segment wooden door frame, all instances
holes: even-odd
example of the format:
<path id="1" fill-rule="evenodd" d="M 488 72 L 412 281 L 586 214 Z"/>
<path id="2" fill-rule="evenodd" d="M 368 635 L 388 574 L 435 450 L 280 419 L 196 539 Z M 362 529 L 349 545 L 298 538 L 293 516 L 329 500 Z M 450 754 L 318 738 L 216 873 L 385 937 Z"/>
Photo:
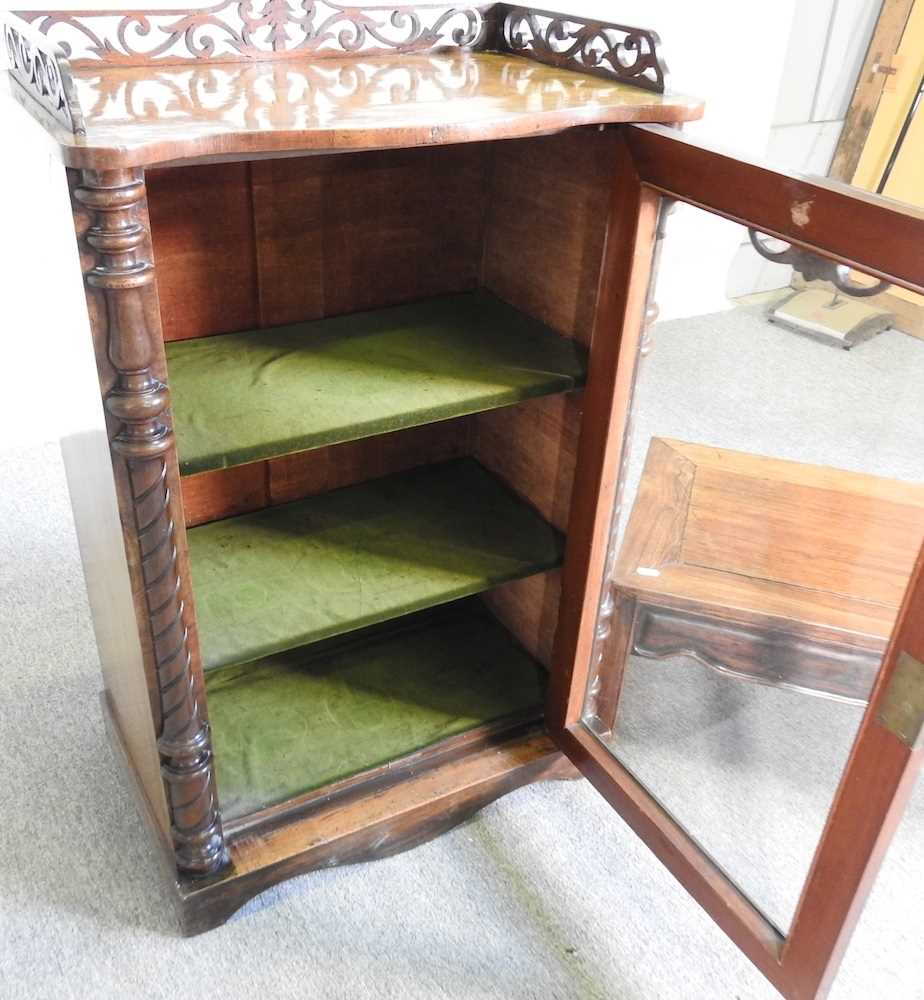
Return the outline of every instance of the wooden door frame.
<path id="1" fill-rule="evenodd" d="M 879 676 L 835 796 L 788 934 L 781 934 L 581 721 L 610 541 L 609 537 L 626 437 L 626 426 L 662 199 L 678 200 L 801 246 L 924 294 L 920 247 L 924 245 L 924 212 L 821 178 L 798 177 L 699 144 L 664 126 L 625 126 L 608 228 L 562 581 L 564 598 L 557 636 L 547 716 L 553 738 L 674 875 L 784 996 L 793 1000 L 814 1000 L 827 992 L 884 853 L 898 823 L 924 755 L 886 727 L 881 717 L 902 655 L 924 663 L 924 612 L 924 584 L 924 548 L 918 558 Z"/>
<path id="2" fill-rule="evenodd" d="M 829 176 L 849 184 L 853 178 L 869 133 L 884 89 L 889 78 L 888 68 L 900 45 L 915 0 L 884 0 L 854 89 L 829 172 Z"/>

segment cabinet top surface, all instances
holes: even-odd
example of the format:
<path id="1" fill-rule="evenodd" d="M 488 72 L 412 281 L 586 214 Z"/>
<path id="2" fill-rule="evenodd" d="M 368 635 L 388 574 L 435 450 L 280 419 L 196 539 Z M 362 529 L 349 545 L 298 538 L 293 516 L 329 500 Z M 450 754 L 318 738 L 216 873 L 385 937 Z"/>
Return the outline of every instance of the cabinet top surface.
<path id="1" fill-rule="evenodd" d="M 701 116 L 701 102 L 681 95 L 664 95 L 578 72 L 553 68 L 516 56 L 458 50 L 400 56 L 182 66 L 79 69 L 73 71 L 80 103 L 85 110 L 86 135 L 71 135 L 58 125 L 51 125 L 70 165 L 100 169 L 203 158 L 286 152 L 386 148 L 530 136 L 578 125 L 626 122 L 680 122 Z"/>
<path id="2" fill-rule="evenodd" d="M 100 170 L 195 160 L 440 144 L 530 136 L 582 125 L 633 122 L 682 122 L 702 115 L 702 103 L 687 96 L 664 92 L 664 72 L 654 33 L 510 7 L 453 9 L 424 32 L 425 6 L 395 9 L 387 24 L 399 27 L 412 42 L 388 40 L 380 8 L 356 9 L 333 4 L 336 23 L 348 17 L 348 31 L 335 36 L 342 51 L 324 49 L 333 31 L 287 8 L 278 16 L 290 39 L 294 23 L 305 36 L 299 44 L 261 44 L 257 29 L 276 15 L 270 3 L 261 17 L 229 36 L 223 6 L 186 14 L 125 13 L 115 29 L 96 26 L 103 14 L 26 13 L 6 39 L 13 59 L 13 92 L 58 140 L 67 165 Z M 460 17 L 479 34 L 473 45 L 455 29 L 455 46 L 441 36 Z M 500 51 L 486 50 L 489 16 L 502 18 Z M 366 38 L 388 42 L 396 51 L 354 48 Z M 232 53 L 195 32 L 216 30 Z M 135 35 L 149 46 L 139 57 Z M 69 42 L 55 34 L 67 28 Z"/>

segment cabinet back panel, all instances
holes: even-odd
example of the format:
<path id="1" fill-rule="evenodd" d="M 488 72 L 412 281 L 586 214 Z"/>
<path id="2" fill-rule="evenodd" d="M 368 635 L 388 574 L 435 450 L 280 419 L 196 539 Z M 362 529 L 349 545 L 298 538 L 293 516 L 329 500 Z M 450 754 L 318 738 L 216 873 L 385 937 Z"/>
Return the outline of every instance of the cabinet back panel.
<path id="1" fill-rule="evenodd" d="M 147 171 L 146 180 L 156 274 L 164 341 L 170 341 L 253 328 L 259 325 L 258 289 L 252 207 L 249 187 L 250 167 L 245 162 Z"/>
<path id="2" fill-rule="evenodd" d="M 148 171 L 152 233 L 165 340 L 178 340 L 321 318 L 477 287 L 483 240 L 489 144 L 464 145 L 304 157 Z"/>
<path id="3" fill-rule="evenodd" d="M 286 503 L 423 465 L 471 454 L 472 416 L 458 418 L 235 467 L 183 477 L 182 486 L 186 523 L 189 527 L 277 504 Z"/>

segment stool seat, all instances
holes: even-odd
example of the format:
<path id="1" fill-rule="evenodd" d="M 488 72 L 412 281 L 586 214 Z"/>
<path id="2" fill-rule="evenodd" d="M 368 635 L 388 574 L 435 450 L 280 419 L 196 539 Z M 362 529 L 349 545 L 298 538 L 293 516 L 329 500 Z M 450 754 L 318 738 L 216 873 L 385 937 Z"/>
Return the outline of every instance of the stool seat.
<path id="1" fill-rule="evenodd" d="M 662 438 L 653 437 L 615 570 L 616 586 L 632 653 L 656 658 L 688 654 L 713 667 L 757 680 L 853 701 L 866 701 L 924 534 L 924 485 Z"/>

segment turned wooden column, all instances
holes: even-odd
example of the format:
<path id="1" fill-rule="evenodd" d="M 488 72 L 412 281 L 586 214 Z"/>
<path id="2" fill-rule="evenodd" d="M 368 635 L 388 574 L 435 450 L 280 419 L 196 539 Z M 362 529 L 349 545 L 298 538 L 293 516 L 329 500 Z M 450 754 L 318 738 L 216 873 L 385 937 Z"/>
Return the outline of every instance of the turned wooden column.
<path id="1" fill-rule="evenodd" d="M 177 867 L 181 873 L 198 876 L 212 874 L 228 862 L 215 786 L 209 729 L 199 705 L 197 650 L 189 635 L 191 613 L 183 594 L 188 591 L 181 506 L 170 485 L 177 482 L 175 444 L 170 420 L 168 388 L 153 370 L 161 354 L 153 265 L 149 257 L 144 181 L 140 171 L 124 169 L 100 172 L 83 171 L 73 197 L 92 214 L 84 239 L 95 254 L 95 264 L 84 273 L 88 287 L 101 295 L 103 305 L 97 326 L 105 326 L 105 358 L 99 358 L 116 486 L 141 641 L 149 676 L 158 747 Z"/>

